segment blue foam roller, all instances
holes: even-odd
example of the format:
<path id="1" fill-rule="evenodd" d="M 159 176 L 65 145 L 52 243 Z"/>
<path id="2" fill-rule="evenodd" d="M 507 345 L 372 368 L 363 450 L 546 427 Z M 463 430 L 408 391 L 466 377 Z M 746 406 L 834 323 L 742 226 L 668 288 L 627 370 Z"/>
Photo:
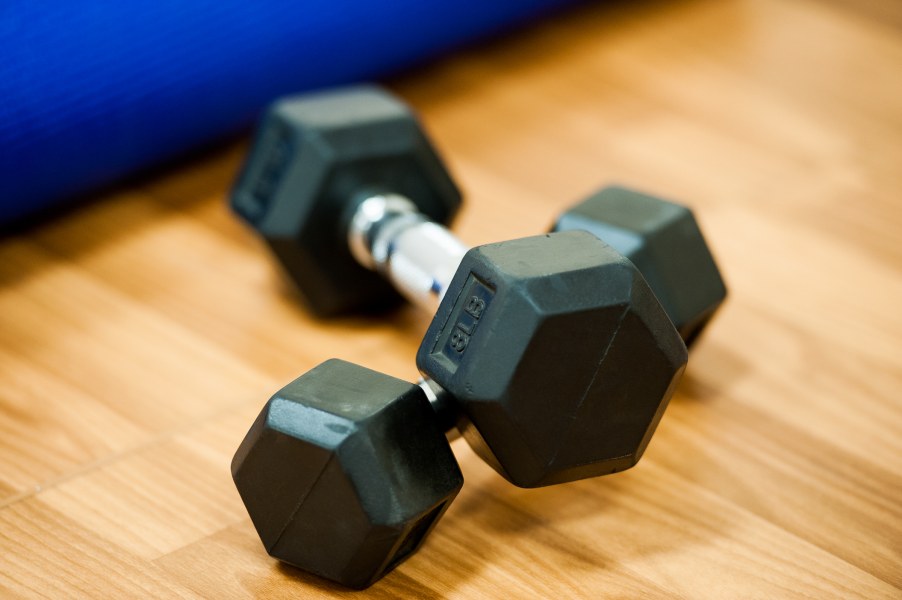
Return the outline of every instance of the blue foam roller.
<path id="1" fill-rule="evenodd" d="M 62 0 L 43 2 L 14 0 L 0 4 L 0 224 L 10 222 L 241 130 L 251 124 L 263 106 L 279 95 L 387 75 L 575 1 L 571 0 L 381 0 L 162 0 L 129 2 Z"/>

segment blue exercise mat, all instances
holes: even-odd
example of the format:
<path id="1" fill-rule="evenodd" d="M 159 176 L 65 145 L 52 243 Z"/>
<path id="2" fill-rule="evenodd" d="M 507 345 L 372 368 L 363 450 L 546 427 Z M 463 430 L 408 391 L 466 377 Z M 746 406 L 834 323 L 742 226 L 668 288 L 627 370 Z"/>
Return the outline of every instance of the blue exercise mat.
<path id="1" fill-rule="evenodd" d="M 567 4 L 575 0 L 380 0 L 255 0 L 164 0 L 127 2 L 63 0 L 45 2 L 14 0 L 0 4 L 0 225 L 12 221 L 245 128 L 268 102 L 282 94 L 383 76 Z"/>

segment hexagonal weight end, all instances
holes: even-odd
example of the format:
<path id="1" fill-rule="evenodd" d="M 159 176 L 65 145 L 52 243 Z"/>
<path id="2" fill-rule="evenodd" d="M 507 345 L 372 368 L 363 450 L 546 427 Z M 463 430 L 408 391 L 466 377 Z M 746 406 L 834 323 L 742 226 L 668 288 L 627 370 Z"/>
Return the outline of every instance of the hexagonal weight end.
<path id="1" fill-rule="evenodd" d="M 626 256 L 638 267 L 688 345 L 695 340 L 725 298 L 726 288 L 720 272 L 691 210 L 683 206 L 621 187 L 612 186 L 603 189 L 561 215 L 554 227 L 555 231 L 584 230 L 594 234 Z"/>
<path id="2" fill-rule="evenodd" d="M 522 487 L 538 487 L 627 469 L 638 461 L 659 420 L 687 361 L 687 348 L 635 265 L 593 235 L 580 231 L 545 235 L 478 247 L 467 253 L 417 353 L 417 366 L 460 401 L 463 409 L 462 431 L 475 451 L 511 482 Z"/>
<path id="3" fill-rule="evenodd" d="M 463 479 L 443 432 L 438 429 L 428 400 L 418 386 L 339 360 L 329 360 L 295 380 L 272 397 L 254 423 L 232 460 L 233 479 L 262 541 L 270 555 L 302 569 L 353 588 L 366 588 L 415 551 L 461 488 Z"/>
<path id="4" fill-rule="evenodd" d="M 461 202 L 460 194 L 442 162 L 409 108 L 387 92 L 373 86 L 357 86 L 281 99 L 264 116 L 253 145 L 231 194 L 231 207 L 262 235 L 312 311 L 323 317 L 361 309 L 378 309 L 401 299 L 384 278 L 357 263 L 347 246 L 347 225 L 357 205 L 369 194 L 391 192 L 406 196 L 427 216 L 438 223 L 449 223 Z"/>

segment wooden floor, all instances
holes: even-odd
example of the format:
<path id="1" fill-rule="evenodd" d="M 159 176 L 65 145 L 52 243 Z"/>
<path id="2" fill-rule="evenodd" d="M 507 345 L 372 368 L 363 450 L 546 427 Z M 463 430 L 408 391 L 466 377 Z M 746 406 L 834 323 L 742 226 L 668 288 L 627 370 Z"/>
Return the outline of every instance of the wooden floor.
<path id="1" fill-rule="evenodd" d="M 558 212 L 605 182 L 618 181 L 689 203 L 696 210 L 730 286 L 728 303 L 694 350 L 684 379 L 640 465 L 623 474 L 540 490 L 518 490 L 500 479 L 460 441 L 454 446 L 466 479 L 466 487 L 422 550 L 368 592 L 372 596 L 527 597 L 902 598 L 902 12 L 896 2 L 828 0 L 686 0 L 592 5 L 468 51 L 393 82 L 392 87 L 417 107 L 468 196 L 457 231 L 471 245 L 544 231 Z M 356 596 L 275 562 L 265 554 L 229 477 L 230 457 L 265 400 L 280 386 L 324 359 L 337 356 L 406 378 L 416 378 L 413 356 L 429 317 L 410 307 L 385 320 L 314 321 L 298 306 L 261 245 L 225 208 L 225 194 L 245 148 L 239 145 L 163 173 L 0 244 L 0 597 L 295 597 Z"/>

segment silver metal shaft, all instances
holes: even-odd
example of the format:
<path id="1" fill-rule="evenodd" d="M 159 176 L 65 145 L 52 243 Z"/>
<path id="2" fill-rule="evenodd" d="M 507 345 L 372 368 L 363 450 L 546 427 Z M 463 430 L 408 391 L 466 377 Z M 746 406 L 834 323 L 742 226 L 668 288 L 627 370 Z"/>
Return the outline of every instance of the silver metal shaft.
<path id="1" fill-rule="evenodd" d="M 432 379 L 428 378 L 421 378 L 417 383 L 419 387 L 423 390 L 433 409 L 436 414 L 437 422 L 440 428 L 446 432 L 447 437 L 451 442 L 461 436 L 456 428 L 458 413 L 458 407 L 449 393 Z"/>
<path id="2" fill-rule="evenodd" d="M 363 266 L 381 273 L 392 282 L 396 289 L 414 303 L 431 312 L 435 312 L 467 249 L 459 240 L 444 227 L 428 220 L 409 199 L 397 194 L 380 194 L 367 197 L 358 207 L 351 220 L 348 232 L 348 244 L 353 255 Z"/>

